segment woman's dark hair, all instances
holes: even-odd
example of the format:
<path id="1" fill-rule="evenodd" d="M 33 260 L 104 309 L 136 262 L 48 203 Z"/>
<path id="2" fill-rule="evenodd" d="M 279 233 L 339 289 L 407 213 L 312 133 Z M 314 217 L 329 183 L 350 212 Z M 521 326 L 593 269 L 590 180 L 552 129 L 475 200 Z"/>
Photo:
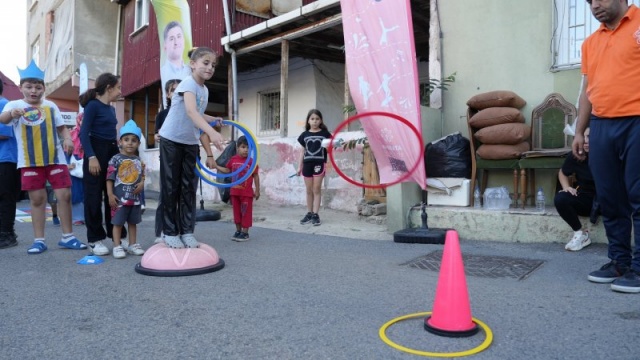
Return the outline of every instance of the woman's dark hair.
<path id="1" fill-rule="evenodd" d="M 176 86 L 182 81 L 179 79 L 169 79 L 165 84 L 164 91 L 165 89 L 165 94 L 168 94 L 173 86 L 176 85 Z M 171 98 L 169 97 L 167 97 L 167 107 L 170 107 L 171 105 Z"/>
<path id="2" fill-rule="evenodd" d="M 316 115 L 320 118 L 322 122 L 321 121 L 320 128 L 323 130 L 328 130 L 327 126 L 324 123 L 323 117 L 321 112 L 317 109 L 311 109 L 308 113 L 306 118 L 305 125 L 305 130 L 310 130 L 310 126 L 309 122 L 308 122 L 311 116 L 315 114 Z"/>
<path id="3" fill-rule="evenodd" d="M 84 93 L 79 96 L 79 102 L 82 107 L 86 107 L 89 101 L 95 99 L 97 95 L 102 95 L 106 92 L 109 87 L 114 87 L 118 84 L 120 77 L 109 73 L 103 73 L 97 77 L 94 88 L 88 90 Z"/>

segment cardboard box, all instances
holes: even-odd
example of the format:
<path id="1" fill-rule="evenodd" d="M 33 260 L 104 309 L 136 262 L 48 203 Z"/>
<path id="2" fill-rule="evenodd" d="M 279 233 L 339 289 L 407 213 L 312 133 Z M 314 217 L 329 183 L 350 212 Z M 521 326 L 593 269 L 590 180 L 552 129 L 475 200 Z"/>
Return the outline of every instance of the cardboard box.
<path id="1" fill-rule="evenodd" d="M 463 178 L 433 178 L 427 180 L 427 204 L 430 205 L 457 206 L 465 207 L 470 205 L 470 180 Z"/>

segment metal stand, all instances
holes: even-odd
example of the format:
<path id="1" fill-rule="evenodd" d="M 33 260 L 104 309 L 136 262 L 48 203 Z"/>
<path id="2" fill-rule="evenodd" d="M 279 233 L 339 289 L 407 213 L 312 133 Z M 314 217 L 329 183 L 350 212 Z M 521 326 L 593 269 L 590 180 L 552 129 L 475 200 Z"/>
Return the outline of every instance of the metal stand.
<path id="1" fill-rule="evenodd" d="M 434 228 L 430 229 L 427 224 L 428 216 L 426 210 L 426 191 L 423 190 L 422 194 L 423 200 L 421 204 L 421 217 L 422 223 L 420 228 L 410 228 L 398 231 L 394 233 L 394 242 L 403 243 L 439 244 L 444 244 L 447 229 Z"/>
<path id="2" fill-rule="evenodd" d="M 218 221 L 221 217 L 221 212 L 214 210 L 204 210 L 204 202 L 202 188 L 202 179 L 199 179 L 200 194 L 201 198 L 200 203 L 200 208 L 196 212 L 196 221 Z"/>

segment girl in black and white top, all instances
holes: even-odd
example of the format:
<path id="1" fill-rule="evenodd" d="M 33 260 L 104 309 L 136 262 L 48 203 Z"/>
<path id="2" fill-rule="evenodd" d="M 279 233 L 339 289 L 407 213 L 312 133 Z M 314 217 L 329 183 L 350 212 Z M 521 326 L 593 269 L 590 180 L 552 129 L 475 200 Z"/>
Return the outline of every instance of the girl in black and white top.
<path id="1" fill-rule="evenodd" d="M 306 188 L 307 213 L 301 221 L 300 224 L 312 224 L 317 227 L 321 222 L 318 213 L 321 201 L 321 188 L 325 173 L 325 167 L 327 160 L 327 151 L 322 145 L 323 140 L 331 138 L 332 136 L 323 121 L 322 113 L 316 109 L 311 109 L 306 117 L 305 130 L 298 138 L 298 142 L 303 146 L 304 150 L 301 155 L 299 163 L 297 175 L 303 175 Z"/>

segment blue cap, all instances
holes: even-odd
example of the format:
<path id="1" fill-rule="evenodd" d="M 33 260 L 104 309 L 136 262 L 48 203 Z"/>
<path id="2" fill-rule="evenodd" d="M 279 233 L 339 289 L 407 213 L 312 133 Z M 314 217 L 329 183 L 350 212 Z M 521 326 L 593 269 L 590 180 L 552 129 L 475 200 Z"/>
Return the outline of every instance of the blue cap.
<path id="1" fill-rule="evenodd" d="M 22 70 L 18 68 L 19 76 L 20 76 L 20 80 L 29 79 L 37 79 L 43 81 L 44 81 L 44 77 L 45 75 L 44 71 L 39 68 L 33 59 L 32 59 L 28 67 L 23 70 Z"/>
<path id="2" fill-rule="evenodd" d="M 136 135 L 140 140 L 141 138 L 141 130 L 137 125 L 134 120 L 128 120 L 120 129 L 120 137 L 121 139 L 124 135 L 131 134 Z"/>

